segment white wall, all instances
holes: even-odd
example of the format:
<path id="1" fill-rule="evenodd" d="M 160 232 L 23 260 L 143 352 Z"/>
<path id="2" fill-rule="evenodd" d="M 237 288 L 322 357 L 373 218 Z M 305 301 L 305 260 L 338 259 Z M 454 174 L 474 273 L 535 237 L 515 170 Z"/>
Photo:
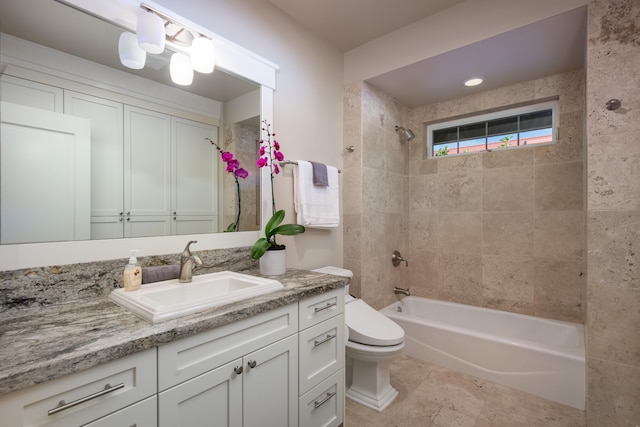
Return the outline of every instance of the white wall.
<path id="1" fill-rule="evenodd" d="M 237 44 L 254 52 L 279 66 L 274 97 L 274 129 L 285 156 L 290 159 L 314 160 L 342 167 L 342 86 L 343 57 L 340 52 L 321 42 L 266 0 L 195 0 L 186 2 L 182 0 L 156 0 L 157 3 Z M 287 245 L 288 267 L 312 268 L 324 265 L 342 266 L 342 227 L 330 231 L 310 229 L 303 235 L 278 239 Z M 284 173 L 276 178 L 276 206 L 287 210 L 286 222 L 293 222 L 293 188 L 291 166 L 286 166 Z"/>

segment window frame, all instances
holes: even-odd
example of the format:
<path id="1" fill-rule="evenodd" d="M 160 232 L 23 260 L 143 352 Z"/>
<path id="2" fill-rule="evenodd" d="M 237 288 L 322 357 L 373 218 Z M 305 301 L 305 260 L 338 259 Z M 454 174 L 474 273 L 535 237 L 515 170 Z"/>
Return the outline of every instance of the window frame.
<path id="1" fill-rule="evenodd" d="M 427 138 L 426 145 L 428 158 L 431 159 L 446 157 L 450 155 L 456 156 L 468 154 L 474 154 L 491 152 L 495 150 L 490 149 L 478 150 L 466 153 L 452 153 L 445 156 L 438 156 L 434 155 L 433 144 L 433 132 L 442 129 L 486 122 L 498 119 L 538 112 L 546 110 L 551 110 L 552 119 L 551 132 L 552 141 L 530 145 L 520 145 L 503 148 L 506 150 L 520 148 L 541 146 L 553 144 L 557 143 L 558 138 L 559 114 L 559 101 L 556 99 L 522 106 L 510 108 L 492 112 L 469 116 L 462 118 L 444 121 L 425 125 L 426 130 L 425 133 Z"/>

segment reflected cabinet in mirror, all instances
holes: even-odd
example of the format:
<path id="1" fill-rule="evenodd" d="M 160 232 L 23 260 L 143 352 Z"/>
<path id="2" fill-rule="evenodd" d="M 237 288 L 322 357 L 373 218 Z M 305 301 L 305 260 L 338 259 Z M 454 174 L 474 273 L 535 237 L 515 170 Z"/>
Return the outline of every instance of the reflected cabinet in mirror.
<path id="1" fill-rule="evenodd" d="M 118 54 L 118 40 L 124 29 L 56 1 L 2 0 L 1 91 L 2 97 L 0 155 L 0 243 L 13 244 L 198 234 L 231 231 L 259 230 L 260 175 L 255 165 L 260 129 L 261 95 L 260 85 L 218 69 L 209 74 L 195 73 L 193 85 L 175 86 L 169 77 L 170 49 L 156 55 L 148 54 L 144 69 L 132 70 L 121 65 Z M 230 152 L 239 163 L 229 163 L 229 154 L 222 158 L 221 152 Z M 235 174 L 239 167 L 249 173 Z"/>

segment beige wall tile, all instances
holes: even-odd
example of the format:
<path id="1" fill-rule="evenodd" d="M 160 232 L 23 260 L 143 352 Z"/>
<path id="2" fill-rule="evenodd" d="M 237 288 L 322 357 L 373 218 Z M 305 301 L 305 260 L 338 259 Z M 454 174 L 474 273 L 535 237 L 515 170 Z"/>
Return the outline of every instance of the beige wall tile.
<path id="1" fill-rule="evenodd" d="M 482 175 L 481 171 L 470 171 L 465 172 L 439 173 L 437 177 L 437 185 L 438 207 L 441 212 L 473 212 L 480 211 L 482 207 Z"/>
<path id="2" fill-rule="evenodd" d="M 587 360 L 587 376 L 588 382 L 587 387 L 588 391 L 587 398 L 587 427 L 616 426 L 636 426 L 640 417 L 640 374 L 640 368 L 592 358 Z"/>
<path id="3" fill-rule="evenodd" d="M 588 239 L 589 243 L 588 264 L 588 276 L 589 284 L 598 285 L 623 287 L 640 289 L 640 212 L 636 211 L 629 212 L 603 211 L 590 211 L 588 221 Z"/>
<path id="4" fill-rule="evenodd" d="M 442 214 L 439 219 L 439 247 L 442 252 L 463 253 L 468 253 L 475 254 L 480 252 L 481 248 L 482 226 L 482 213 L 452 213 Z"/>
<path id="5" fill-rule="evenodd" d="M 489 153 L 481 153 L 483 168 L 487 169 L 513 167 L 529 165 L 533 164 L 534 154 L 533 147 L 526 147 L 528 148 L 510 149 L 499 150 Z"/>
<path id="6" fill-rule="evenodd" d="M 343 214 L 343 249 L 345 258 L 357 259 L 361 259 L 361 248 L 362 244 L 361 237 L 361 214 Z"/>
<path id="7" fill-rule="evenodd" d="M 409 177 L 409 211 L 413 213 L 416 212 L 428 212 L 438 210 L 438 176 L 434 174 L 435 175 L 421 175 Z"/>
<path id="8" fill-rule="evenodd" d="M 482 182 L 482 207 L 484 211 L 529 211 L 533 210 L 534 204 L 534 171 L 532 165 L 506 168 L 487 169 L 483 171 Z"/>
<path id="9" fill-rule="evenodd" d="M 587 321 L 587 337 L 589 349 L 589 357 L 627 364 L 640 368 L 640 335 L 638 327 L 640 323 L 640 289 L 628 289 L 606 286 L 588 286 L 589 314 Z"/>
<path id="10" fill-rule="evenodd" d="M 362 82 L 355 82 L 346 86 L 345 85 L 343 96 L 343 122 L 356 122 L 360 123 L 362 119 Z"/>
<path id="11" fill-rule="evenodd" d="M 385 158 L 384 154 L 385 150 L 385 131 L 378 125 L 365 122 L 363 125 L 363 144 L 362 161 L 363 167 L 383 171 L 385 170 Z"/>
<path id="12" fill-rule="evenodd" d="M 450 172 L 468 172 L 482 169 L 482 156 L 478 155 L 463 155 L 461 156 L 446 156 L 435 160 L 438 164 L 438 172 L 442 174 Z"/>
<path id="13" fill-rule="evenodd" d="M 385 175 L 386 176 L 385 185 L 381 190 L 385 191 L 385 212 L 390 213 L 400 213 L 407 212 L 405 201 L 405 198 L 408 197 L 408 186 L 409 184 L 408 179 L 405 175 L 387 172 Z"/>
<path id="14" fill-rule="evenodd" d="M 385 239 L 385 226 L 384 213 L 368 211 L 364 211 L 362 214 L 362 225 L 360 237 L 362 243 L 361 250 L 361 257 L 363 261 L 372 257 L 382 257 L 385 252 L 385 247 L 384 243 Z"/>
<path id="15" fill-rule="evenodd" d="M 548 212 L 535 212 L 534 249 L 534 257 L 544 258 L 571 259 L 583 259 L 585 255 L 584 216 L 583 211 L 548 211 Z"/>
<path id="16" fill-rule="evenodd" d="M 408 284 L 411 289 L 412 294 L 420 296 L 429 296 L 434 297 L 436 290 L 440 288 L 441 279 L 440 256 L 436 251 L 408 251 L 407 256 L 411 261 L 411 268 L 408 269 Z"/>
<path id="17" fill-rule="evenodd" d="M 407 244 L 409 249 L 414 251 L 427 250 L 437 251 L 439 248 L 439 235 L 440 215 L 438 211 L 412 212 L 409 215 Z"/>
<path id="18" fill-rule="evenodd" d="M 631 210 L 640 210 L 640 152 L 640 131 L 596 137 L 592 135 L 589 139 L 588 150 L 589 163 L 588 174 L 588 205 L 590 209 Z"/>
<path id="19" fill-rule="evenodd" d="M 360 214 L 362 211 L 362 170 L 359 166 L 358 168 L 351 168 L 342 170 L 342 186 L 343 214 Z"/>
<path id="20" fill-rule="evenodd" d="M 533 212 L 483 212 L 482 239 L 482 254 L 524 256 L 532 256 L 533 252 L 534 217 Z"/>
<path id="21" fill-rule="evenodd" d="M 584 261 L 580 260 L 563 260 L 552 258 L 534 258 L 534 303 L 543 306 L 554 306 L 561 309 L 566 308 L 580 312 L 582 311 L 585 291 L 586 287 L 586 266 Z"/>
<path id="22" fill-rule="evenodd" d="M 362 129 L 361 122 L 359 121 L 345 122 L 343 126 L 343 150 L 342 154 L 343 162 L 343 169 L 356 168 L 360 168 L 362 160 Z M 351 152 L 345 149 L 351 145 L 355 149 Z"/>
<path id="23" fill-rule="evenodd" d="M 363 168 L 362 175 L 362 202 L 363 212 L 376 213 L 382 213 L 386 211 L 386 205 L 387 201 L 386 196 L 386 172 L 369 168 Z"/>
<path id="24" fill-rule="evenodd" d="M 533 279 L 533 261 L 527 257 L 502 256 L 482 255 L 482 279 L 483 287 L 482 296 L 488 299 L 497 300 L 506 300 L 529 303 L 533 303 L 534 292 Z"/>
<path id="25" fill-rule="evenodd" d="M 481 300 L 482 292 L 482 256 L 479 254 L 454 254 L 446 253 L 441 255 L 440 262 L 441 288 L 440 297 L 449 301 L 466 304 L 474 304 Z"/>
<path id="26" fill-rule="evenodd" d="M 584 206 L 584 190 L 583 161 L 578 162 L 536 165 L 534 170 L 535 178 L 535 210 L 582 210 Z"/>

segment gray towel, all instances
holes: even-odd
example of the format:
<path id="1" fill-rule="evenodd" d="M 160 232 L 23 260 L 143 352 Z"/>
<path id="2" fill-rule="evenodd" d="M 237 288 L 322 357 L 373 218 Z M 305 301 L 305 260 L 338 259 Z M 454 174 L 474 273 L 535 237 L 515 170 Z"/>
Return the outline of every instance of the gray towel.
<path id="1" fill-rule="evenodd" d="M 170 265 L 147 267 L 142 267 L 142 283 L 144 284 L 168 280 L 175 279 L 179 278 L 180 270 L 180 265 Z"/>
<path id="2" fill-rule="evenodd" d="M 313 183 L 315 186 L 328 187 L 329 183 L 328 182 L 327 167 L 325 164 L 311 161 L 308 161 L 312 164 L 313 176 Z"/>

